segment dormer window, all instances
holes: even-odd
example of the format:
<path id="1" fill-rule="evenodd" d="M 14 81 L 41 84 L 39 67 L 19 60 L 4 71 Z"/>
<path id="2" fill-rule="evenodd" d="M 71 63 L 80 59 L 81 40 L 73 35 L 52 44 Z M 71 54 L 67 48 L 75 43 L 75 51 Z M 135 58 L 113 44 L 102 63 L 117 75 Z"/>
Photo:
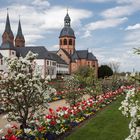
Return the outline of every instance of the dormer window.
<path id="1" fill-rule="evenodd" d="M 1 59 L 1 65 L 3 65 L 3 59 Z"/>
<path id="2" fill-rule="evenodd" d="M 15 55 L 15 53 L 16 52 L 12 51 L 12 55 Z"/>

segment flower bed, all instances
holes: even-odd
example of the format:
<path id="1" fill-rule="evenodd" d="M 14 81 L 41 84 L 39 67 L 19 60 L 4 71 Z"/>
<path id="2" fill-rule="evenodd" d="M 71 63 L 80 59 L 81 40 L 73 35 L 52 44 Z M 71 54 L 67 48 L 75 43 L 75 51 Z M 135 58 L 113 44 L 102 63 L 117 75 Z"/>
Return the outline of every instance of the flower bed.
<path id="1" fill-rule="evenodd" d="M 48 97 L 48 102 L 51 102 L 63 99 L 65 99 L 65 93 L 68 91 L 65 90 L 61 90 L 63 91 L 56 91 L 51 93 L 49 99 Z M 86 93 L 84 89 L 79 89 L 83 94 L 84 95 Z"/>
<path id="2" fill-rule="evenodd" d="M 49 113 L 46 115 L 45 113 L 43 116 L 37 117 L 34 115 L 34 120 L 31 122 L 30 123 L 29 127 L 25 129 L 24 130 L 25 133 L 23 135 L 23 131 L 19 129 L 15 126 L 10 127 L 7 132 L 7 135 L 3 136 L 2 140 L 17 140 L 26 139 L 33 140 L 42 139 L 53 140 L 59 137 L 64 134 L 68 131 L 93 115 L 102 108 L 109 104 L 122 94 L 124 93 L 125 89 L 128 89 L 133 87 L 123 87 L 113 92 L 108 92 L 108 93 L 97 96 L 97 98 L 96 102 L 94 98 L 90 98 L 81 102 L 78 102 L 75 106 L 67 107 L 59 107 L 54 111 L 53 109 L 49 108 Z"/>

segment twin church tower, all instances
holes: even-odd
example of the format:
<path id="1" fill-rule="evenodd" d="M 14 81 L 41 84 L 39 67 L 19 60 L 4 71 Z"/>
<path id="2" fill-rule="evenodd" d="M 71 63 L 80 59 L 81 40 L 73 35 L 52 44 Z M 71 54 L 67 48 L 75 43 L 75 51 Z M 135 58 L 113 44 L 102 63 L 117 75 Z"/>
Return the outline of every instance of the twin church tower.
<path id="1" fill-rule="evenodd" d="M 20 47 L 25 47 L 25 39 L 22 33 L 22 30 L 20 21 L 19 19 L 18 28 L 17 34 L 15 39 L 14 41 L 14 36 L 12 30 L 11 29 L 9 17 L 9 15 L 7 12 L 7 16 L 5 28 L 4 32 L 2 36 L 2 46 L 6 44 L 10 44 L 11 46 Z"/>

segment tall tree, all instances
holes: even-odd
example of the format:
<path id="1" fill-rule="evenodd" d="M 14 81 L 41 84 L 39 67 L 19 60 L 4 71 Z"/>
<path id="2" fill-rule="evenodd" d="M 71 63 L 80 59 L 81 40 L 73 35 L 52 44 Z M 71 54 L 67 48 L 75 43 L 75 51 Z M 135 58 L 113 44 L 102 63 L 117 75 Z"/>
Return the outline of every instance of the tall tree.
<path id="1" fill-rule="evenodd" d="M 113 74 L 113 70 L 107 65 L 101 65 L 98 70 L 98 77 L 100 78 L 109 77 L 107 76 L 112 76 Z"/>
<path id="2" fill-rule="evenodd" d="M 81 99 L 83 95 L 80 90 L 79 85 L 80 87 L 79 83 L 79 79 L 78 81 L 77 76 L 67 76 L 69 77 L 65 77 L 64 81 L 66 90 L 65 97 L 65 98 L 68 104 L 69 102 L 70 106 L 76 105 L 77 102 L 81 101 Z"/>
<path id="3" fill-rule="evenodd" d="M 116 75 L 119 71 L 120 63 L 116 61 L 113 61 L 109 63 L 109 67 L 111 67 L 111 69 L 112 69 L 114 74 Z"/>
<path id="4" fill-rule="evenodd" d="M 14 121 L 18 122 L 22 125 L 23 129 L 28 125 L 33 118 L 33 117 L 39 113 L 40 113 L 41 116 L 41 112 L 39 112 L 40 109 L 44 109 L 47 108 L 47 100 L 48 96 L 49 88 L 45 79 L 42 79 L 40 73 L 39 73 L 35 64 L 34 61 L 37 55 L 32 53 L 33 52 L 29 52 L 25 58 L 20 57 L 20 58 L 15 57 L 7 59 L 8 70 L 8 74 L 7 77 L 3 78 L 0 81 L 0 102 L 4 104 L 3 105 L 4 109 L 8 111 L 8 120 L 10 121 Z"/>
<path id="5" fill-rule="evenodd" d="M 85 67 L 81 67 L 77 70 L 75 74 L 80 82 L 80 83 L 82 86 L 83 87 L 89 86 L 87 87 L 89 87 L 94 85 L 95 79 L 95 70 L 94 69 L 87 66 Z"/>

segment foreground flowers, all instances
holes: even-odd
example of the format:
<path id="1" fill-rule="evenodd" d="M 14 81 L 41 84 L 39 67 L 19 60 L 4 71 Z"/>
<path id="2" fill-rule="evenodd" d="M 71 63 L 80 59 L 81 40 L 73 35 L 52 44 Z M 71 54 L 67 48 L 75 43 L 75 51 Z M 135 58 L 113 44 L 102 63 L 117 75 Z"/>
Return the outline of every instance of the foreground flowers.
<path id="1" fill-rule="evenodd" d="M 131 117 L 131 120 L 129 124 L 130 134 L 125 140 L 139 140 L 140 138 L 140 101 L 139 103 L 140 95 L 139 96 L 138 92 L 136 92 L 134 88 L 132 89 L 127 91 L 127 93 L 125 99 L 122 103 L 122 105 L 119 109 L 121 110 L 123 115 L 127 117 Z"/>
<path id="2" fill-rule="evenodd" d="M 100 95 L 96 97 L 96 101 L 94 98 L 90 98 L 81 102 L 76 103 L 76 105 L 75 106 L 67 107 L 68 106 L 63 107 L 59 107 L 54 111 L 53 109 L 49 108 L 49 113 L 46 115 L 45 113 L 41 115 L 32 114 L 34 119 L 28 125 L 28 127 L 24 129 L 24 132 L 16 127 L 10 127 L 8 130 L 6 135 L 0 134 L 1 138 L 3 135 L 3 139 L 10 140 L 27 139 L 34 140 L 38 138 L 39 139 L 45 139 L 52 140 L 59 136 L 67 131 L 72 129 L 72 127 L 76 126 L 80 123 L 87 119 L 92 115 L 93 115 L 99 110 L 108 104 L 109 104 L 118 97 L 122 94 L 123 94 L 126 87 L 124 87 L 119 89 L 114 92 L 109 92 L 105 94 Z"/>

